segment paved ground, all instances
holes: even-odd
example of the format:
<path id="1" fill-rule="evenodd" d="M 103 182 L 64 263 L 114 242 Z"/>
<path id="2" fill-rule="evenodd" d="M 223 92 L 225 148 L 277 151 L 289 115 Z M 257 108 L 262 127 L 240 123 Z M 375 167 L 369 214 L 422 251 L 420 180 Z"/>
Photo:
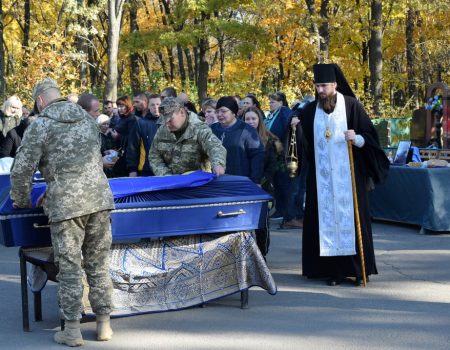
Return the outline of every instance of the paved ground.
<path id="1" fill-rule="evenodd" d="M 204 308 L 197 307 L 180 311 L 116 318 L 112 322 L 116 336 L 109 342 L 95 342 L 94 322 L 83 323 L 82 328 L 85 339 L 85 349 L 281 349 L 450 349 L 450 234 L 434 235 L 420 235 L 418 228 L 374 223 L 374 235 L 379 275 L 372 277 L 367 289 L 346 284 L 335 287 L 327 287 L 323 281 L 312 281 L 301 277 L 301 232 L 297 230 L 274 230 L 272 234 L 272 246 L 267 260 L 278 286 L 278 294 L 273 296 L 254 287 L 250 292 L 250 309 L 240 310 L 238 294 L 210 303 Z M 19 266 L 17 249 L 0 247 L 0 349 L 55 349 L 63 347 L 52 342 L 52 335 L 59 325 L 58 314 L 55 300 L 56 288 L 55 284 L 48 285 L 43 292 L 44 322 L 31 322 L 32 333 L 22 333 Z"/>

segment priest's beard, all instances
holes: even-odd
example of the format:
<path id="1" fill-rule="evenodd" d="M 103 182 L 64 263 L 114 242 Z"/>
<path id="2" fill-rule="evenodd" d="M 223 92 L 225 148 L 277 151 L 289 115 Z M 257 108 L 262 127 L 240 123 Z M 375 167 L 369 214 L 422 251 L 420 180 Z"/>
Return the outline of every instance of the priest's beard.
<path id="1" fill-rule="evenodd" d="M 323 98 L 319 96 L 319 106 L 328 114 L 334 111 L 335 105 L 336 107 L 337 98 L 337 94 L 333 94 L 335 95 L 330 95 Z"/>

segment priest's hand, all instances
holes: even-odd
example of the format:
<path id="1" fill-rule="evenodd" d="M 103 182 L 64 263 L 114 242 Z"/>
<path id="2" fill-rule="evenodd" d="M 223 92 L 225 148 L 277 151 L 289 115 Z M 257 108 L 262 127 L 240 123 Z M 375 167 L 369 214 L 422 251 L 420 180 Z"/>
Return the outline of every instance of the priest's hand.
<path id="1" fill-rule="evenodd" d="M 295 116 L 293 118 L 292 116 L 291 123 L 291 127 L 297 127 L 297 126 L 300 122 L 299 118 Z"/>
<path id="2" fill-rule="evenodd" d="M 353 145 L 359 148 L 362 148 L 365 144 L 365 139 L 360 135 L 355 133 L 355 131 L 351 129 L 351 130 L 344 131 L 345 139 L 347 141 L 351 141 Z"/>
<path id="3" fill-rule="evenodd" d="M 224 175 L 225 174 L 225 170 L 222 166 L 218 165 L 214 166 L 213 167 L 213 173 L 217 175 L 218 176 Z"/>
<path id="4" fill-rule="evenodd" d="M 345 139 L 345 141 L 352 141 L 353 145 L 355 143 L 356 135 L 355 131 L 353 129 L 349 129 L 351 130 L 344 131 Z"/>

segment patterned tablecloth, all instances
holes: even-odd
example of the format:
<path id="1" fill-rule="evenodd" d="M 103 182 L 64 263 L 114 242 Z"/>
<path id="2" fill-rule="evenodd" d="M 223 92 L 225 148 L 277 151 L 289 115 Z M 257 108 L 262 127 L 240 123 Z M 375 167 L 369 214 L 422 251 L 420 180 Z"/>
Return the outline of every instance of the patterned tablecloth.
<path id="1" fill-rule="evenodd" d="M 237 232 L 229 234 L 198 235 L 171 237 L 159 240 L 143 241 L 131 244 L 113 244 L 111 251 L 111 274 L 114 288 L 113 293 L 114 315 L 127 315 L 139 313 L 174 310 L 193 306 L 247 289 L 257 285 L 273 295 L 277 292 L 276 284 L 250 232 Z M 93 313 L 85 297 L 85 314 Z M 84 293 L 87 297 L 87 287 Z"/>

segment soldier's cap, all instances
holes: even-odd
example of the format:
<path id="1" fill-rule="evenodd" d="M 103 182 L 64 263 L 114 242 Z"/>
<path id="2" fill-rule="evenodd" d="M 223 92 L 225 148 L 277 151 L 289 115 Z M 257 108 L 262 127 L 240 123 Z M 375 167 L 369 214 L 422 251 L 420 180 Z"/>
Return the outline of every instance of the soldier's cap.
<path id="1" fill-rule="evenodd" d="M 160 110 L 160 119 L 163 123 L 169 118 L 173 115 L 173 113 L 181 109 L 184 109 L 184 103 L 177 98 L 173 97 L 166 97 L 162 102 L 159 108 Z"/>
<path id="2" fill-rule="evenodd" d="M 36 83 L 36 84 L 33 89 L 32 96 L 33 100 L 36 100 L 37 97 L 41 95 L 47 90 L 52 88 L 60 90 L 59 89 L 59 88 L 55 80 L 54 80 L 50 78 L 46 78 Z"/>

